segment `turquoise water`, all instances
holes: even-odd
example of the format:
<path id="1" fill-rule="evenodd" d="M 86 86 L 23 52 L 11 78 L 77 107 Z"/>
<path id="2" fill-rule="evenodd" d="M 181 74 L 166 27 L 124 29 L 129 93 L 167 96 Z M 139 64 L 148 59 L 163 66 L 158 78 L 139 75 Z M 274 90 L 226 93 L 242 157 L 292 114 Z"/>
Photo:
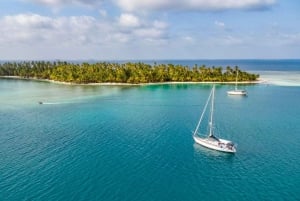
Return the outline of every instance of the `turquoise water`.
<path id="1" fill-rule="evenodd" d="M 39 200 L 62 200 L 153 201 L 176 200 L 180 201 L 213 200 L 300 200 L 300 88 L 296 86 L 282 86 L 270 84 L 246 85 L 241 87 L 247 89 L 249 97 L 233 97 L 225 95 L 227 90 L 232 89 L 232 85 L 217 85 L 216 90 L 215 110 L 216 134 L 222 138 L 229 139 L 238 144 L 236 155 L 221 153 L 203 148 L 195 144 L 192 138 L 192 131 L 196 125 L 211 88 L 209 84 L 137 86 L 133 87 L 109 86 L 72 86 L 22 80 L 0 79 L 0 201 Z M 46 103 L 39 106 L 38 101 Z M 200 129 L 205 133 L 206 127 Z"/>

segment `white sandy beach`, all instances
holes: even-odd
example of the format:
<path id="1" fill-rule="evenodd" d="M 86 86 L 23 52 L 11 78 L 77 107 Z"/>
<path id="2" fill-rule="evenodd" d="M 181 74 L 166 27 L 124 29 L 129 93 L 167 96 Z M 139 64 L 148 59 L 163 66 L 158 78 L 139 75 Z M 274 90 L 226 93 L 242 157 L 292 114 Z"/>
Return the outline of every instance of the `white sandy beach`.
<path id="1" fill-rule="evenodd" d="M 31 80 L 47 82 L 55 83 L 55 84 L 74 85 L 83 85 L 98 86 L 96 85 L 108 86 L 112 85 L 113 86 L 130 86 L 149 85 L 155 85 L 182 84 L 214 84 L 212 83 L 219 84 L 235 84 L 235 82 L 191 82 L 192 81 L 186 82 L 166 82 L 146 83 L 141 83 L 137 84 L 131 83 L 117 83 L 113 82 L 97 83 L 87 83 L 83 84 L 79 83 L 66 82 L 51 80 L 46 79 L 30 78 L 25 78 L 18 76 L 0 76 L 0 78 L 16 79 Z M 259 79 L 256 81 L 248 81 L 238 82 L 238 84 L 258 84 L 267 82 L 268 81 L 263 79 Z"/>

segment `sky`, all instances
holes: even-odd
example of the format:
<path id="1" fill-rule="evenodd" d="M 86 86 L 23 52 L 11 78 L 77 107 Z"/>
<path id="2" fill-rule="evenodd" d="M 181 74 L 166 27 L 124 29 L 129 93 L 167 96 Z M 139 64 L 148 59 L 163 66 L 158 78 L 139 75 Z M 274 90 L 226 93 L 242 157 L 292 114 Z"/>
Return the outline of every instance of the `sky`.
<path id="1" fill-rule="evenodd" d="M 68 60 L 121 60 L 170 59 L 300 59 L 300 1 L 295 0 L 148 0 L 0 0 L 0 60 L 51 60 L 55 59 Z"/>

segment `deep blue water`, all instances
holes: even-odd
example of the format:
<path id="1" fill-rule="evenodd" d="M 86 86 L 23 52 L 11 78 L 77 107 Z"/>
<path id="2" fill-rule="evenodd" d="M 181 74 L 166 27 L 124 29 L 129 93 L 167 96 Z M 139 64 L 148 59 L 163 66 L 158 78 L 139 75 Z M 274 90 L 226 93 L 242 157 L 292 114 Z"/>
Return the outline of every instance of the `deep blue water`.
<path id="1" fill-rule="evenodd" d="M 176 200 L 180 201 L 211 200 L 300 200 L 300 104 L 300 87 L 292 85 L 275 85 L 271 84 L 245 85 L 240 87 L 247 89 L 249 95 L 245 97 L 233 97 L 225 95 L 232 85 L 217 85 L 215 107 L 216 134 L 222 138 L 229 139 L 238 144 L 237 153 L 232 155 L 205 149 L 194 143 L 192 135 L 211 88 L 210 84 L 200 84 L 154 85 L 129 87 L 113 86 L 72 86 L 22 80 L 0 79 L 0 201 L 39 200 L 62 200 L 153 201 Z M 201 127 L 201 132 L 205 133 L 206 127 Z M 43 105 L 37 104 L 40 100 L 45 101 Z"/>

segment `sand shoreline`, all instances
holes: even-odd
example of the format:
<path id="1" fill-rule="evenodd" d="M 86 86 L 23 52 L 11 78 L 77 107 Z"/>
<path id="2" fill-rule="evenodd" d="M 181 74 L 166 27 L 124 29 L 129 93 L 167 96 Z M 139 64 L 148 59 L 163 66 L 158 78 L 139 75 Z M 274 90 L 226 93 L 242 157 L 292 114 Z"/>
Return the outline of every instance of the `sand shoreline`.
<path id="1" fill-rule="evenodd" d="M 136 86 L 151 85 L 155 85 L 182 84 L 214 84 L 212 83 L 219 84 L 235 84 L 235 82 L 207 82 L 209 81 L 201 82 L 194 82 L 190 81 L 182 82 L 165 82 L 145 83 L 140 83 L 136 84 L 132 83 L 116 83 L 112 82 L 98 83 L 83 83 L 85 84 L 79 83 L 65 82 L 52 80 L 35 78 L 26 78 L 18 76 L 0 76 L 0 78 L 16 79 L 23 80 L 29 80 L 46 82 L 58 84 L 71 85 L 93 86 Z M 238 82 L 238 84 L 259 84 L 267 82 L 266 80 L 260 80 L 260 79 L 256 81 L 246 81 Z"/>

